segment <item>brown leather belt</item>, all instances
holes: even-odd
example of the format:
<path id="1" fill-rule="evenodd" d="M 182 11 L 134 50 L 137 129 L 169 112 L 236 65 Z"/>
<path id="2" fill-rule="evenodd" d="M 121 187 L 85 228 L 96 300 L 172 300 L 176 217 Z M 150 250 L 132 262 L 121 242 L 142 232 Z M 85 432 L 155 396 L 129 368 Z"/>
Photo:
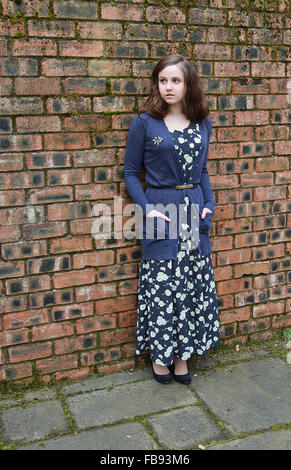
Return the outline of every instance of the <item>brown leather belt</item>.
<path id="1" fill-rule="evenodd" d="M 147 186 L 148 186 L 159 189 L 169 188 L 176 189 L 183 189 L 197 187 L 198 183 L 193 184 L 178 185 L 174 186 L 165 186 L 159 187 L 148 184 Z"/>

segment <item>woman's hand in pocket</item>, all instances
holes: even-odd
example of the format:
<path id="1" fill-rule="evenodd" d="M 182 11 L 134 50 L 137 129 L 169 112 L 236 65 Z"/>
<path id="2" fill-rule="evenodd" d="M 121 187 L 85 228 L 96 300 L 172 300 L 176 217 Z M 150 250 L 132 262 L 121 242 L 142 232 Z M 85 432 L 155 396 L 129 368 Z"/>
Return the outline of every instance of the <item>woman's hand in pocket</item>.
<path id="1" fill-rule="evenodd" d="M 156 210 L 151 210 L 150 212 L 146 214 L 146 217 L 160 217 L 164 219 L 169 222 L 171 221 L 171 219 L 160 212 Z"/>
<path id="2" fill-rule="evenodd" d="M 211 213 L 212 215 L 212 211 L 206 207 L 204 207 L 202 211 L 201 218 L 204 219 L 207 213 Z"/>

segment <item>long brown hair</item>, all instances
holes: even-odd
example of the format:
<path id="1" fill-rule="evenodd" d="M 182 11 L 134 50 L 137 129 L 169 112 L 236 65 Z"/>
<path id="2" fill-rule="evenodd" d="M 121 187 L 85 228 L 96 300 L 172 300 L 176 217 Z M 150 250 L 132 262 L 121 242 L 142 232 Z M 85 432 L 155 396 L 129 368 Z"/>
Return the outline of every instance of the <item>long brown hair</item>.
<path id="1" fill-rule="evenodd" d="M 154 118 L 162 118 L 166 116 L 168 109 L 168 105 L 162 98 L 159 91 L 159 80 L 158 82 L 159 73 L 166 67 L 170 65 L 178 65 L 183 73 L 186 86 L 185 94 L 182 103 L 182 110 L 186 118 L 192 121 L 198 121 L 206 118 L 209 114 L 209 108 L 205 96 L 201 87 L 199 77 L 195 71 L 193 66 L 182 54 L 173 54 L 164 57 L 156 64 L 152 72 L 150 93 L 140 112 L 146 112 Z"/>

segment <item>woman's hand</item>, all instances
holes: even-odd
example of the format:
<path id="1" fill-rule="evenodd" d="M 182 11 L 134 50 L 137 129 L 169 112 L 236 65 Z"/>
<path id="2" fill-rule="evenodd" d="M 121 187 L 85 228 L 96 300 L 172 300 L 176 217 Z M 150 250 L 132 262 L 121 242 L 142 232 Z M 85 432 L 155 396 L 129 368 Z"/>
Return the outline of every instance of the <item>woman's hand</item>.
<path id="1" fill-rule="evenodd" d="M 171 221 L 171 219 L 160 212 L 156 210 L 151 210 L 150 212 L 146 214 L 146 217 L 160 217 L 164 219 L 169 222 Z"/>
<path id="2" fill-rule="evenodd" d="M 205 207 L 204 207 L 202 211 L 201 217 L 203 220 L 208 212 L 211 213 L 213 212 L 209 209 Z"/>

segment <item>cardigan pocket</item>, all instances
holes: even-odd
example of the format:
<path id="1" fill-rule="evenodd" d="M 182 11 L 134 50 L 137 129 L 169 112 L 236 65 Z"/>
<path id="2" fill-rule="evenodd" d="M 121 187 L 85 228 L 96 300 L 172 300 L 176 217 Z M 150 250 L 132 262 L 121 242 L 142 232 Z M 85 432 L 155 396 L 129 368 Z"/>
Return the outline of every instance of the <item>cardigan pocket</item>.
<path id="1" fill-rule="evenodd" d="M 202 209 L 200 209 L 199 212 L 200 217 L 199 218 L 199 232 L 204 233 L 208 233 L 210 230 L 212 222 L 212 219 L 213 213 L 207 212 L 204 219 L 201 218 L 202 213 Z"/>
<path id="2" fill-rule="evenodd" d="M 159 216 L 149 217 L 145 215 L 143 217 L 143 234 L 144 238 L 151 239 L 165 239 L 169 238 L 169 222 Z M 150 205 L 152 205 L 152 210 L 154 209 L 163 213 L 162 209 L 164 205 L 162 201 L 159 193 L 164 190 L 154 190 L 154 192 L 150 186 L 145 189 L 145 193 Z M 159 209 L 159 204 L 162 206 Z M 151 209 L 149 207 L 148 213 Z"/>
<path id="3" fill-rule="evenodd" d="M 144 215 L 143 218 L 143 237 L 146 239 L 165 239 L 169 238 L 169 222 L 165 220 L 158 216 L 150 217 L 148 217 Z"/>

